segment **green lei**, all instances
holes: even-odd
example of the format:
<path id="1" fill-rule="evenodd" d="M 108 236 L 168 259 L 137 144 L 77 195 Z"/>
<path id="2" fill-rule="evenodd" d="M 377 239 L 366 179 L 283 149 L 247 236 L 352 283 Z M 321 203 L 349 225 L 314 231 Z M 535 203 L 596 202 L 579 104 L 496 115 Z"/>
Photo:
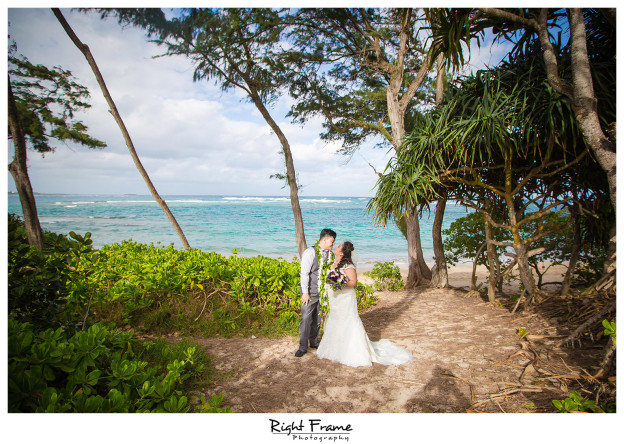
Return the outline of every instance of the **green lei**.
<path id="1" fill-rule="evenodd" d="M 319 299 L 321 307 L 328 309 L 328 296 L 327 291 L 325 287 L 325 282 L 327 274 L 331 268 L 335 258 L 334 254 L 330 249 L 327 262 L 324 261 L 320 246 L 318 240 L 314 245 L 315 251 L 319 261 L 319 270 L 318 283 Z"/>

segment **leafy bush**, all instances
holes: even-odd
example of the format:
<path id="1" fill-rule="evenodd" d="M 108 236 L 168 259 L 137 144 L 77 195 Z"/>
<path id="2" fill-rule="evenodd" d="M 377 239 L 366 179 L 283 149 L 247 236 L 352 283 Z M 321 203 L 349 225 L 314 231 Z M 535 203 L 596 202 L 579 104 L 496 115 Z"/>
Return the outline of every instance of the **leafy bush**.
<path id="1" fill-rule="evenodd" d="M 382 263 L 376 263 L 371 271 L 363 273 L 364 275 L 373 278 L 375 289 L 380 291 L 387 290 L 400 290 L 404 285 L 400 271 L 400 268 L 392 262 L 386 262 Z"/>
<path id="2" fill-rule="evenodd" d="M 196 250 L 176 250 L 173 246 L 147 245 L 129 241 L 107 245 L 98 250 L 92 250 L 89 232 L 83 237 L 72 232 L 71 238 L 47 233 L 49 248 L 40 252 L 27 246 L 23 228 L 16 222 L 12 231 L 14 240 L 11 244 L 9 276 L 11 316 L 23 321 L 30 321 L 36 330 L 70 325 L 70 319 L 76 328 L 82 327 L 83 320 L 130 326 L 135 329 L 157 333 L 179 332 L 190 335 L 223 336 L 258 334 L 280 335 L 297 333 L 300 302 L 299 262 L 258 257 L 241 257 L 234 255 L 228 258 L 215 253 Z M 360 308 L 373 304 L 375 300 L 371 287 L 357 285 Z M 58 317 L 63 314 L 65 324 L 59 324 Z M 45 316 L 53 318 L 46 321 Z"/>
<path id="3" fill-rule="evenodd" d="M 552 403 L 553 406 L 563 413 L 570 412 L 589 412 L 587 411 L 596 412 L 596 406 L 595 402 L 591 400 L 583 399 L 580 394 L 575 391 L 569 393 L 569 397 L 561 401 L 557 400 L 553 400 Z"/>
<path id="4" fill-rule="evenodd" d="M 89 232 L 83 237 L 71 231 L 70 238 L 49 232 L 45 233 L 45 249 L 41 251 L 28 245 L 23 223 L 17 216 L 9 214 L 8 223 L 8 299 L 9 315 L 24 322 L 31 322 L 36 329 L 44 329 L 70 323 L 70 319 L 62 316 L 66 299 L 72 291 L 72 281 L 77 277 L 76 264 L 81 261 L 87 262 L 92 254 L 92 243 Z"/>
<path id="5" fill-rule="evenodd" d="M 377 299 L 377 295 L 375 297 L 373 288 L 369 285 L 358 282 L 356 285 L 355 289 L 357 300 L 358 309 L 361 310 L 367 307 L 374 305 Z"/>
<path id="6" fill-rule="evenodd" d="M 165 247 L 125 241 L 119 244 L 104 246 L 94 260 L 81 262 L 79 268 L 82 273 L 72 283 L 74 290 L 70 303 L 83 309 L 92 301 L 96 318 L 160 331 L 175 330 L 193 333 L 230 335 L 236 332 L 245 332 L 271 320 L 279 328 L 278 320 L 283 312 L 297 313 L 300 304 L 299 285 L 299 264 L 260 256 L 251 258 L 234 256 L 227 258 L 215 253 L 196 250 L 176 250 L 172 245 Z"/>
<path id="7" fill-rule="evenodd" d="M 168 347 L 161 343 L 150 342 L 142 343 L 134 339 L 132 333 L 111 330 L 99 324 L 92 325 L 88 330 L 69 335 L 60 329 L 49 329 L 36 334 L 31 324 L 9 319 L 8 352 L 8 395 L 10 412 L 172 412 L 185 412 L 189 411 L 188 398 L 184 395 L 185 383 L 193 378 L 205 381 L 206 357 L 191 346 L 184 348 Z"/>
<path id="8" fill-rule="evenodd" d="M 194 411 L 201 413 L 233 413 L 229 407 L 225 408 L 220 407 L 223 401 L 224 394 L 216 395 L 212 395 L 211 399 L 206 399 L 204 394 L 201 394 L 201 403 L 199 407 Z"/>

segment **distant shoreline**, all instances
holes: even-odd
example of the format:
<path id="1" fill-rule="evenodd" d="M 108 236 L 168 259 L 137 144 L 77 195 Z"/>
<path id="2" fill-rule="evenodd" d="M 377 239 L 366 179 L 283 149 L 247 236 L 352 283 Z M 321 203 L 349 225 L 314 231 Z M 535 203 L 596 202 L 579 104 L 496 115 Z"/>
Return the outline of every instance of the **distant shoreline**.
<path id="1" fill-rule="evenodd" d="M 35 196 L 39 195 L 44 196 L 109 196 L 144 196 L 152 198 L 151 194 L 131 193 L 76 193 L 46 192 L 34 192 Z M 270 198 L 285 198 L 289 199 L 290 195 L 270 195 L 248 194 L 162 194 L 161 197 L 174 196 L 190 196 L 213 197 L 242 197 L 259 198 L 263 197 Z M 299 199 L 314 198 L 341 198 L 364 199 L 371 199 L 375 196 L 358 196 L 336 195 L 313 195 L 305 196 L 299 195 Z M 18 195 L 17 191 L 8 191 L 8 195 Z"/>

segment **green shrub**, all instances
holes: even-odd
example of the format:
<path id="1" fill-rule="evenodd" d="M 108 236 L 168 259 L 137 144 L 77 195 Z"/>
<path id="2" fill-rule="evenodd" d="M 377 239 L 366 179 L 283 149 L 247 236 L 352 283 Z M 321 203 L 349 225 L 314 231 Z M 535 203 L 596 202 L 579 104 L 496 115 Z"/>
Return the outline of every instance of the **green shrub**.
<path id="1" fill-rule="evenodd" d="M 382 263 L 376 263 L 371 271 L 363 273 L 366 276 L 371 277 L 374 281 L 375 289 L 379 291 L 388 290 L 400 290 L 404 285 L 400 271 L 400 268 L 392 262 L 384 262 Z"/>
<path id="2" fill-rule="evenodd" d="M 587 411 L 596 412 L 596 406 L 595 402 L 591 400 L 583 399 L 580 394 L 575 391 L 569 393 L 569 397 L 561 401 L 557 400 L 553 400 L 552 403 L 553 406 L 563 413 L 570 412 L 589 412 Z"/>
<path id="3" fill-rule="evenodd" d="M 358 282 L 355 288 L 355 293 L 356 291 L 358 309 L 361 310 L 367 307 L 374 305 L 377 299 L 377 295 L 375 297 L 373 288 L 369 285 Z"/>
<path id="4" fill-rule="evenodd" d="M 56 243 L 41 253 L 25 245 L 25 235 L 16 222 L 9 272 L 11 315 L 19 320 L 31 322 L 36 330 L 59 326 L 58 318 L 62 315 L 66 326 L 72 321 L 76 328 L 81 328 L 83 320 L 131 327 L 136 330 L 162 334 L 176 332 L 192 335 L 223 336 L 260 334 L 274 336 L 297 333 L 300 306 L 300 262 L 262 257 L 225 257 L 215 253 L 196 250 L 176 250 L 174 246 L 144 245 L 131 240 L 104 246 L 99 250 L 92 250 L 89 232 L 83 237 L 72 232 L 69 238 L 48 233 L 48 237 Z M 375 302 L 371 287 L 357 285 L 358 305 L 361 309 Z M 28 294 L 35 302 L 29 303 L 23 294 Z M 28 302 L 26 309 L 15 304 Z M 53 318 L 45 322 L 44 315 Z M 56 304 L 52 309 L 48 300 Z"/>
<path id="5" fill-rule="evenodd" d="M 45 233 L 45 250 L 39 250 L 28 245 L 22 221 L 15 215 L 9 214 L 8 223 L 8 300 L 9 316 L 24 322 L 31 322 L 36 330 L 51 328 L 71 324 L 71 320 L 65 310 L 67 299 L 74 290 L 72 283 L 78 276 L 76 265 L 81 261 L 88 262 L 92 254 L 92 243 L 89 232 L 83 237 L 72 232 L 69 237 L 48 232 Z"/>
<path id="6" fill-rule="evenodd" d="M 196 412 L 201 413 L 232 413 L 231 408 L 222 408 L 221 405 L 223 401 L 224 394 L 216 395 L 212 395 L 211 399 L 206 399 L 204 394 L 201 394 L 201 403 L 195 410 Z"/>
<path id="7" fill-rule="evenodd" d="M 92 413 L 109 412 L 185 412 L 189 410 L 188 399 L 184 394 L 190 380 L 200 380 L 206 383 L 206 357 L 197 351 L 196 347 L 181 345 L 170 347 L 161 342 L 150 342 L 142 343 L 134 339 L 132 333 L 111 330 L 97 323 L 86 330 L 70 335 L 59 329 L 50 329 L 36 333 L 31 324 L 9 319 L 8 352 L 8 403 L 10 412 L 88 412 Z"/>

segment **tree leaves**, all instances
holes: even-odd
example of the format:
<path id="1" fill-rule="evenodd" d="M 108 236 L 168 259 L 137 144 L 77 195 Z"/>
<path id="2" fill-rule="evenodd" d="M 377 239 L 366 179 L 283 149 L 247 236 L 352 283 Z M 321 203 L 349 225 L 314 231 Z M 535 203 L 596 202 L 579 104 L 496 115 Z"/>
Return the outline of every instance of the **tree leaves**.
<path id="1" fill-rule="evenodd" d="M 24 132 L 30 141 L 33 149 L 41 153 L 55 151 L 50 139 L 74 142 L 90 148 L 103 148 L 107 146 L 104 142 L 91 137 L 87 133 L 88 128 L 80 121 L 72 120 L 75 112 L 91 107 L 86 101 L 89 96 L 88 89 L 75 81 L 71 72 L 58 67 L 50 69 L 42 65 L 35 65 L 22 56 L 13 56 L 9 55 L 9 74 L 19 116 Z"/>

